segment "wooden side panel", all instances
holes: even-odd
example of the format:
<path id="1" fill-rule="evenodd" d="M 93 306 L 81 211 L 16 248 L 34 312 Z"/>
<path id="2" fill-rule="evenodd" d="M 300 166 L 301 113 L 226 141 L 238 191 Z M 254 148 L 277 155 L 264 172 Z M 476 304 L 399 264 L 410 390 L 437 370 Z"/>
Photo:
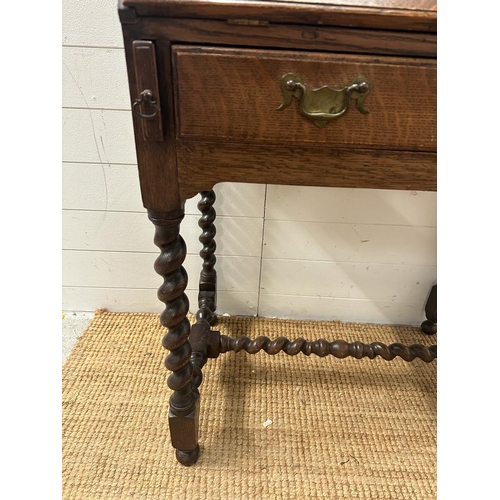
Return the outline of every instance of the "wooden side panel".
<path id="1" fill-rule="evenodd" d="M 165 141 L 157 141 L 145 140 L 142 131 L 142 119 L 132 113 L 133 118 L 137 159 L 142 198 L 144 207 L 159 212 L 171 212 L 173 217 L 182 212 L 182 202 L 179 197 L 177 178 L 177 170 L 175 161 L 174 126 L 173 106 L 172 101 L 170 45 L 166 42 L 157 41 L 154 46 L 157 57 L 158 81 L 163 83 L 159 86 L 159 98 L 162 106 L 161 111 L 163 121 L 162 126 L 165 137 Z M 131 102 L 133 103 L 142 90 L 138 88 L 134 60 L 133 42 L 136 40 L 135 35 L 128 27 L 133 25 L 123 25 L 124 39 Z"/>
<path id="2" fill-rule="evenodd" d="M 133 104 L 134 108 L 146 116 L 151 116 L 151 118 L 142 118 L 140 121 L 144 140 L 150 140 L 163 141 L 161 102 L 159 94 L 158 77 L 155 48 L 153 42 L 146 40 L 134 40 L 133 45 L 134 63 L 137 88 L 139 92 L 136 99 L 140 99 L 141 91 L 150 90 L 153 94 L 156 105 L 154 105 L 144 102 L 138 105 Z"/>
<path id="3" fill-rule="evenodd" d="M 436 151 L 436 61 L 404 58 L 338 55 L 334 54 L 190 47 L 177 46 L 173 49 L 176 74 L 178 136 L 184 138 L 199 138 L 281 144 L 309 144 L 345 147 L 367 147 L 381 149 Z M 365 102 L 370 113 L 366 115 L 359 112 L 352 101 L 349 112 L 320 129 L 299 112 L 299 101 L 294 97 L 290 106 L 282 111 L 276 110 L 284 100 L 279 83 L 283 75 L 290 72 L 296 73 L 310 88 L 316 89 L 325 85 L 340 89 L 353 83 L 356 78 L 362 76 L 370 80 L 372 88 Z"/>

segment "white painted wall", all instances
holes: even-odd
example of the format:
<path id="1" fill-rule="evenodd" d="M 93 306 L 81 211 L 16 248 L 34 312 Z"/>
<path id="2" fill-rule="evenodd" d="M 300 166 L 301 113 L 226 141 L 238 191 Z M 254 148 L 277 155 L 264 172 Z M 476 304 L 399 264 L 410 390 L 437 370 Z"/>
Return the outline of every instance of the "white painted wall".
<path id="1" fill-rule="evenodd" d="M 222 184 L 217 186 L 218 236 L 219 313 L 386 323 L 419 324 L 424 318 L 424 304 L 430 288 L 436 279 L 436 194 L 421 192 L 319 188 L 242 184 Z M 155 295 L 161 279 L 152 268 L 158 251 L 152 242 L 153 228 L 141 203 L 127 84 L 125 60 L 116 0 L 64 0 L 63 5 L 63 214 L 63 311 L 92 311 L 100 307 L 115 311 L 159 311 L 163 308 Z M 185 265 L 190 277 L 187 292 L 194 310 L 196 306 L 196 287 L 200 266 L 196 202 L 189 200 L 182 232 L 189 248 Z"/>

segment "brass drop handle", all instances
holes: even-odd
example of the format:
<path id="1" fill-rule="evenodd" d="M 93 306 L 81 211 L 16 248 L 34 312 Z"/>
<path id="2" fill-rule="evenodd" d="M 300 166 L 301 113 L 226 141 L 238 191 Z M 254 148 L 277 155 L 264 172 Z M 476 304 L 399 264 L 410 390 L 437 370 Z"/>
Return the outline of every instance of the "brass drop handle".
<path id="1" fill-rule="evenodd" d="M 147 89 L 142 91 L 138 99 L 135 100 L 132 108 L 134 113 L 139 117 L 143 119 L 151 119 L 155 117 L 159 112 L 159 108 L 156 100 L 152 91 Z M 143 103 L 143 102 L 150 106 L 154 108 L 153 112 L 149 114 L 144 114 L 140 112 L 138 106 Z"/>
<path id="2" fill-rule="evenodd" d="M 356 107 L 361 113 L 365 114 L 370 113 L 368 109 L 364 107 L 364 102 L 371 88 L 371 84 L 367 78 L 360 76 L 355 79 L 352 84 L 340 89 L 335 89 L 325 85 L 317 89 L 313 89 L 303 82 L 299 76 L 293 73 L 287 73 L 281 79 L 280 86 L 284 97 L 284 101 L 278 109 L 282 111 L 291 104 L 292 97 L 296 97 L 299 101 L 299 108 L 302 114 L 313 121 L 316 126 L 320 128 L 324 127 L 331 120 L 341 117 L 348 111 L 351 99 L 356 100 Z"/>

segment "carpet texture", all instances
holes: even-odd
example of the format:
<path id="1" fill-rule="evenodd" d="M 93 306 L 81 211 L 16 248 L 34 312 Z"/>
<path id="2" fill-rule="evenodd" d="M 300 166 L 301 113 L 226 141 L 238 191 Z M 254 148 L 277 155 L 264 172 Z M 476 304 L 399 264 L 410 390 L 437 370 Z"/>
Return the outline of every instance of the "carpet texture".
<path id="1" fill-rule="evenodd" d="M 391 361 L 348 358 L 344 359 L 265 354 L 227 353 L 207 362 L 201 387 L 200 441 L 201 453 L 196 465 L 188 468 L 178 464 L 170 444 L 167 418 L 169 390 L 165 382 L 168 373 L 162 364 L 166 353 L 160 342 L 163 332 L 156 314 L 98 312 L 63 366 L 63 499 L 137 499 L 212 499 L 216 500 L 273 499 L 402 499 L 423 500 L 436 499 L 436 362 L 427 364 L 418 359 L 408 364 L 399 358 Z M 437 337 L 426 337 L 418 328 L 255 318 L 221 317 L 217 329 L 229 336 L 241 335 L 317 339 L 317 338 L 372 341 L 433 344 Z"/>

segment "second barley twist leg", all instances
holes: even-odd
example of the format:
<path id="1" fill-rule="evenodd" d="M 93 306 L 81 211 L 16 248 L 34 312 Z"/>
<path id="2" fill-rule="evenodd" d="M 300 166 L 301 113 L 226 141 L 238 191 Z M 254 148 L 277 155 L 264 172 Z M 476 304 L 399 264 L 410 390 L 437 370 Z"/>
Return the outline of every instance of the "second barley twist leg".
<path id="1" fill-rule="evenodd" d="M 199 240 L 203 246 L 200 255 L 203 260 L 203 266 L 200 275 L 197 322 L 206 321 L 212 326 L 216 324 L 217 320 L 216 312 L 217 278 L 217 274 L 215 269 L 216 259 L 215 255 L 216 247 L 215 237 L 216 233 L 216 228 L 214 224 L 216 216 L 216 212 L 213 206 L 216 196 L 213 190 L 200 192 L 201 198 L 198 204 L 198 208 L 201 212 L 201 216 L 198 223 L 202 231 Z"/>
<path id="2" fill-rule="evenodd" d="M 198 435 L 199 405 L 199 394 L 193 382 L 193 366 L 190 359 L 192 350 L 189 342 L 190 324 L 186 316 L 189 310 L 189 301 L 184 292 L 187 285 L 187 274 L 182 265 L 186 255 L 186 245 L 179 233 L 181 217 L 168 219 L 165 214 L 157 214 L 150 211 L 148 216 L 155 226 L 154 242 L 159 247 L 161 252 L 155 263 L 155 271 L 165 280 L 158 290 L 158 297 L 166 306 L 160 317 L 161 324 L 168 329 L 162 340 L 163 347 L 170 351 L 165 360 L 165 366 L 172 372 L 167 379 L 168 386 L 173 392 L 170 398 L 169 421 L 172 446 L 176 449 L 176 456 L 179 462 L 185 465 L 193 465 L 199 456 Z"/>

